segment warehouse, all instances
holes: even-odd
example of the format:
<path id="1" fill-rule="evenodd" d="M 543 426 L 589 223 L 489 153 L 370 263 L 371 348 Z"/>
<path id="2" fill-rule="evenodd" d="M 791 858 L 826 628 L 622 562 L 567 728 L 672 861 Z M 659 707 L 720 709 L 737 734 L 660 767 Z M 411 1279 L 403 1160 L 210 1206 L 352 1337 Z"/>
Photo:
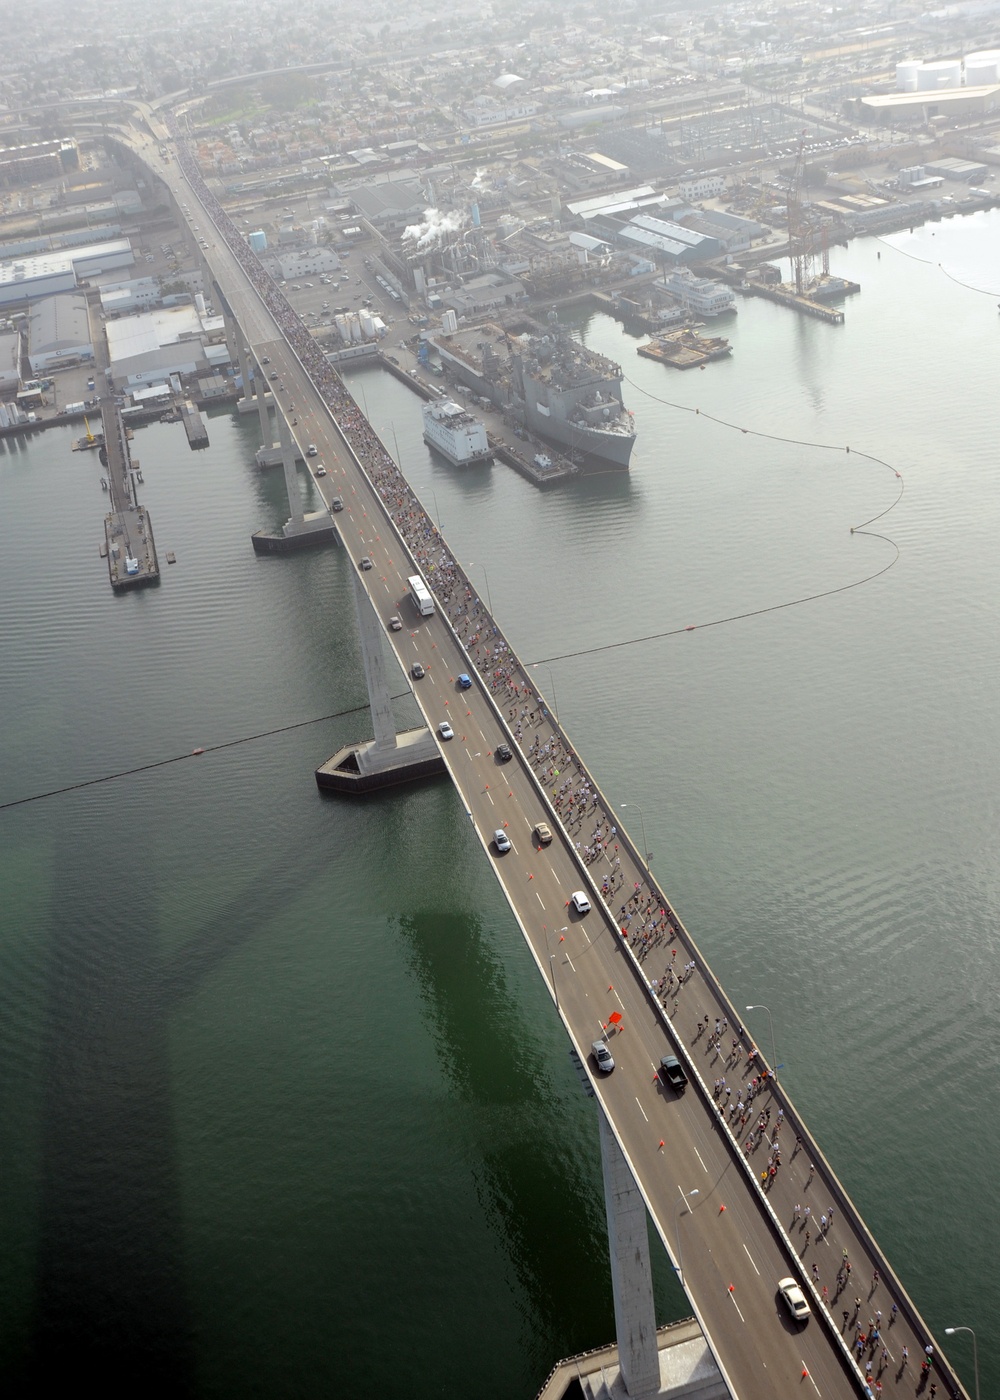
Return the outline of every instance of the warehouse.
<path id="1" fill-rule="evenodd" d="M 37 301 L 32 305 L 28 319 L 28 359 L 34 374 L 93 359 L 93 348 L 86 295 L 82 293 L 69 292 Z"/>
<path id="2" fill-rule="evenodd" d="M 0 305 L 22 302 L 74 290 L 80 282 L 105 271 L 133 265 L 135 260 L 128 238 L 119 238 L 105 242 L 49 251 L 0 262 Z"/>
<path id="3" fill-rule="evenodd" d="M 187 375 L 209 373 L 230 362 L 230 353 L 222 339 L 223 322 L 221 317 L 202 317 L 193 303 L 107 321 L 106 326 L 112 376 L 115 383 L 131 386 L 163 382 L 171 374 Z"/>

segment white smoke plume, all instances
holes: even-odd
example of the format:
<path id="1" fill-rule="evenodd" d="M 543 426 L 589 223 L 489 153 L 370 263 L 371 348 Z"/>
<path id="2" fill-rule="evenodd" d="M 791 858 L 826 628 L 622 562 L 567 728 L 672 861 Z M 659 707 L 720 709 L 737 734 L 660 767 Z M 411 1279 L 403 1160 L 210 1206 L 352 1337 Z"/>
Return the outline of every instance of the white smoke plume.
<path id="1" fill-rule="evenodd" d="M 423 250 L 442 240 L 449 235 L 458 231 L 468 221 L 465 211 L 454 211 L 444 214 L 436 208 L 425 209 L 424 222 L 406 227 L 403 234 L 403 242 L 414 242 L 417 250 Z"/>

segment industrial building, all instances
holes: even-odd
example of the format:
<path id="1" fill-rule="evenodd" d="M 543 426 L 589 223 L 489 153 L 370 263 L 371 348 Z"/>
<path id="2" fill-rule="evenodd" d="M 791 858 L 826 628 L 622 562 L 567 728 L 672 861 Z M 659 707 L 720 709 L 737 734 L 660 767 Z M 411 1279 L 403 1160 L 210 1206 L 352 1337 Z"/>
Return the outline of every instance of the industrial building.
<path id="1" fill-rule="evenodd" d="M 100 289 L 101 306 L 106 315 L 116 317 L 152 307 L 163 300 L 159 281 L 151 276 L 138 279 L 104 284 Z"/>
<path id="2" fill-rule="evenodd" d="M 17 332 L 0 334 L 0 395 L 8 395 L 16 391 L 20 380 L 20 336 Z"/>
<path id="3" fill-rule="evenodd" d="M 0 305 L 29 301 L 76 289 L 80 282 L 105 271 L 133 265 L 135 259 L 128 239 L 122 238 L 105 242 L 55 250 L 0 262 Z"/>
<path id="4" fill-rule="evenodd" d="M 93 358 L 93 347 L 86 295 L 79 292 L 68 292 L 63 294 L 42 299 L 32 304 L 28 319 L 28 359 L 34 374 L 78 363 Z"/>
<path id="5" fill-rule="evenodd" d="M 723 244 L 716 236 L 685 227 L 681 224 L 647 215 L 637 215 L 620 227 L 617 236 L 620 243 L 661 263 L 679 263 L 695 261 L 709 261 L 722 255 Z"/>
<path id="6" fill-rule="evenodd" d="M 130 386 L 163 382 L 172 374 L 185 375 L 212 373 L 219 367 L 230 363 L 230 352 L 225 343 L 223 318 L 203 315 L 195 304 L 171 307 L 106 322 L 112 376 L 115 383 Z"/>
<path id="7" fill-rule="evenodd" d="M 56 139 L 0 149 L 0 187 L 10 187 L 56 178 L 79 167 L 79 154 L 75 140 Z"/>

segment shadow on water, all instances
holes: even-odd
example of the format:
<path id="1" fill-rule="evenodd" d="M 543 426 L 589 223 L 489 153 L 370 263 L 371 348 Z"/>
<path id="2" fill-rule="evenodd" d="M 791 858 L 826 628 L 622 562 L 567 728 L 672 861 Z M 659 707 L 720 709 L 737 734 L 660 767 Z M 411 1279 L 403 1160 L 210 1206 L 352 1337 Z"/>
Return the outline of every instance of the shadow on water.
<path id="1" fill-rule="evenodd" d="M 541 1378 L 558 1355 L 587 1346 L 613 1334 L 610 1281 L 605 1263 L 607 1249 L 595 1148 L 597 1129 L 592 1106 L 580 1093 L 566 1057 L 566 1083 L 557 1085 L 545 1065 L 553 1063 L 544 1030 L 536 1034 L 524 1021 L 524 1008 L 495 951 L 486 942 L 478 918 L 435 910 L 400 919 L 400 931 L 409 947 L 414 973 L 434 1031 L 436 1053 L 457 1097 L 475 1109 L 480 1126 L 477 1189 L 483 1212 L 503 1246 L 520 1284 L 519 1310 L 528 1321 L 533 1371 Z M 549 1286 L 554 1276 L 564 1281 L 557 1291 Z"/>
<path id="2" fill-rule="evenodd" d="M 195 1395 L 195 1338 L 185 1283 L 180 1187 L 171 1089 L 171 1018 L 201 982 L 240 950 L 290 893 L 277 870 L 260 887 L 250 906 L 239 892 L 200 930 L 196 942 L 161 963 L 156 951 L 165 944 L 151 887 L 137 876 L 135 845 L 117 854 L 98 843 L 103 826 L 90 815 L 75 836 L 82 848 L 67 879 L 56 884 L 50 908 L 51 937 L 42 1060 L 37 1286 L 33 1336 L 19 1374 L 7 1382 L 42 1394 L 42 1386 L 97 1384 L 102 1394 Z M 259 890 L 266 887 L 268 908 L 260 908 Z M 116 892 L 129 889 L 127 907 Z"/>

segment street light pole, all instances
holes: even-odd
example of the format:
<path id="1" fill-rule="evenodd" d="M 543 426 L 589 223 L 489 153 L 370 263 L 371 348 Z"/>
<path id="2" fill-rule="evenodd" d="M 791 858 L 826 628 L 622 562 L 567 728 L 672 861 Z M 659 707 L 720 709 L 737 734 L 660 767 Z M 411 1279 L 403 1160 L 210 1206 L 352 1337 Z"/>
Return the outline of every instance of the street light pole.
<path id="1" fill-rule="evenodd" d="M 484 565 L 480 564 L 478 566 L 483 570 L 486 586 L 486 590 L 490 614 L 493 615 L 493 610 L 488 573 Z M 475 566 L 475 561 L 470 561 L 470 567 Z"/>
<path id="2" fill-rule="evenodd" d="M 973 1340 L 974 1371 L 976 1400 L 980 1400 L 980 1389 L 977 1346 L 977 1341 L 975 1331 L 970 1327 L 962 1326 L 944 1328 L 946 1335 L 952 1335 L 958 1332 L 969 1332 Z"/>
<path id="3" fill-rule="evenodd" d="M 682 1239 L 680 1230 L 679 1211 L 682 1202 L 687 1208 L 688 1213 L 692 1214 L 692 1208 L 688 1197 L 693 1197 L 701 1194 L 697 1188 L 692 1189 L 685 1195 L 683 1189 L 678 1187 L 681 1199 L 675 1203 L 675 1235 L 677 1247 L 678 1263 L 678 1274 L 680 1282 L 684 1285 L 684 1279 L 682 1257 Z"/>
<path id="4" fill-rule="evenodd" d="M 640 817 L 640 823 L 643 841 L 643 850 L 644 862 L 647 871 L 647 875 L 651 876 L 650 866 L 650 862 L 652 854 L 648 849 L 647 839 L 644 827 L 644 815 L 643 810 L 638 803 L 631 803 L 638 810 Z M 625 803 L 620 803 L 621 810 L 625 810 L 629 804 Z"/>
<path id="5" fill-rule="evenodd" d="M 777 1081 L 777 1062 L 774 1036 L 773 1021 L 770 1009 L 762 1004 L 756 1004 L 746 1006 L 746 1011 L 763 1010 L 767 1013 L 769 1022 L 772 1045 L 772 1062 L 771 1069 L 776 1083 Z"/>

